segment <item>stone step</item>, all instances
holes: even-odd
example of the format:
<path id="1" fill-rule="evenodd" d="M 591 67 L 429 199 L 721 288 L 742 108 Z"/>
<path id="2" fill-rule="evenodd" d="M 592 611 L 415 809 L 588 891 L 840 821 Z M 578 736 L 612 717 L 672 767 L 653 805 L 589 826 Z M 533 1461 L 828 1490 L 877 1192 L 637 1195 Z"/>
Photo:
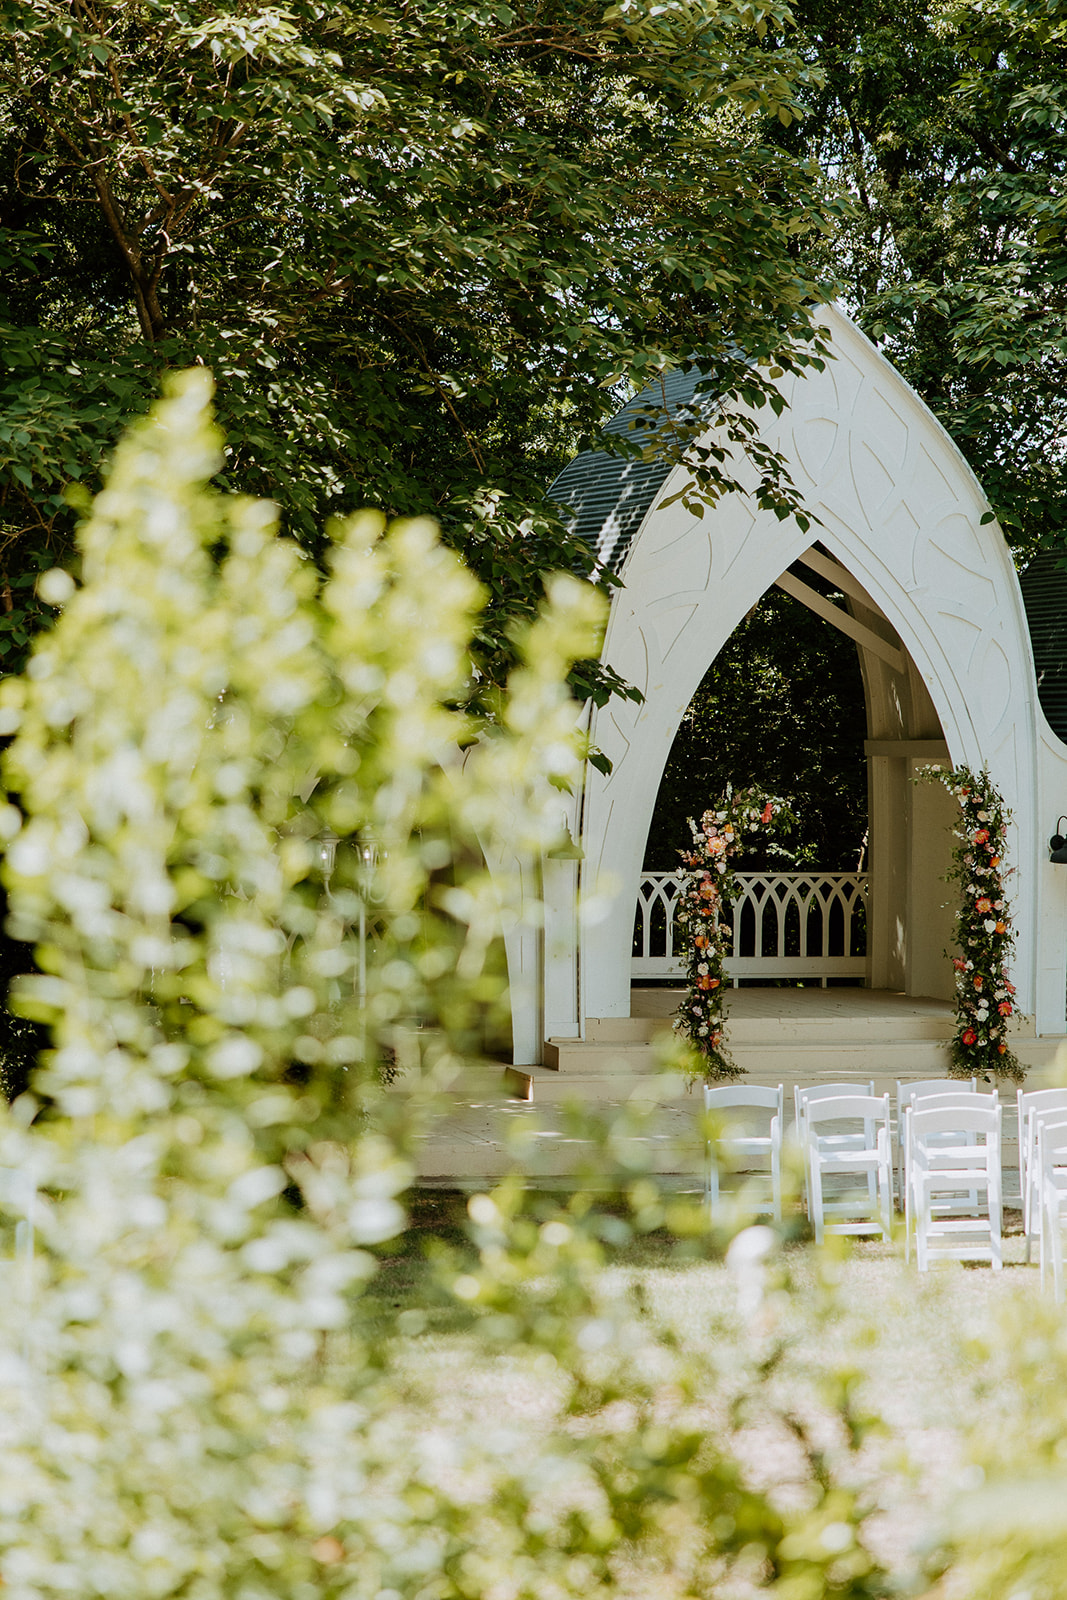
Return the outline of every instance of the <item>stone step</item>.
<path id="1" fill-rule="evenodd" d="M 766 1073 L 782 1077 L 813 1074 L 813 1081 L 831 1080 L 854 1073 L 863 1078 L 880 1072 L 895 1077 L 929 1077 L 945 1075 L 948 1065 L 948 1039 L 886 1039 L 830 1041 L 824 1034 L 801 1040 L 784 1036 L 761 1043 L 740 1039 L 730 1030 L 729 1048 L 739 1067 L 749 1074 Z M 646 1074 L 658 1071 L 657 1053 L 651 1044 L 611 1044 L 556 1040 L 545 1042 L 544 1065 L 566 1077 L 609 1078 L 618 1071 Z"/>
<path id="2" fill-rule="evenodd" d="M 688 1105 L 695 1115 L 700 1108 L 700 1098 L 695 1088 L 689 1091 L 680 1075 L 671 1075 L 665 1084 L 656 1071 L 631 1071 L 626 1062 L 617 1061 L 615 1073 L 560 1072 L 539 1066 L 506 1069 L 517 1097 L 538 1104 L 555 1105 L 573 1101 L 619 1106 L 632 1098 L 645 1102 L 659 1099 L 677 1107 Z M 941 1074 L 913 1068 L 879 1071 L 867 1065 L 863 1067 L 798 1070 L 795 1066 L 783 1071 L 780 1063 L 776 1069 L 766 1068 L 746 1072 L 743 1083 L 772 1087 L 783 1082 L 788 1106 L 792 1106 L 794 1085 L 806 1086 L 829 1082 L 850 1084 L 865 1092 L 873 1077 L 876 1094 L 890 1093 L 895 1107 L 896 1081 L 909 1081 Z"/>
<path id="3" fill-rule="evenodd" d="M 468 1101 L 495 1101 L 509 1097 L 511 1092 L 507 1085 L 506 1076 L 511 1069 L 501 1062 L 488 1060 L 480 1062 L 465 1062 L 456 1081 L 446 1093 L 448 1097 Z M 413 1080 L 409 1074 L 401 1071 L 385 1086 L 386 1093 L 399 1096 L 407 1093 Z"/>
<path id="4" fill-rule="evenodd" d="M 631 1099 L 667 1102 L 679 1105 L 696 1104 L 682 1077 L 673 1073 L 665 1083 L 656 1063 L 643 1070 L 615 1058 L 614 1071 L 576 1071 L 562 1072 L 543 1066 L 512 1067 L 507 1069 L 508 1089 L 515 1097 L 539 1104 L 560 1104 L 571 1101 L 602 1105 L 621 1105 Z"/>
<path id="5" fill-rule="evenodd" d="M 543 1054 L 544 1067 L 559 1073 L 580 1073 L 587 1076 L 612 1073 L 622 1065 L 630 1072 L 655 1072 L 659 1070 L 659 1057 L 651 1044 L 635 1043 L 593 1043 L 585 1041 L 549 1039 L 545 1042 Z"/>
<path id="6" fill-rule="evenodd" d="M 777 1044 L 792 1041 L 801 1044 L 824 1040 L 828 1043 L 854 1043 L 859 1046 L 881 1041 L 944 1041 L 952 1038 L 953 1023 L 951 1014 L 920 1014 L 891 1017 L 857 1015 L 761 1018 L 729 1016 L 728 1027 L 731 1046 Z M 671 1031 L 671 1017 L 632 1017 L 626 1018 L 590 1018 L 586 1024 L 586 1042 L 600 1044 L 643 1044 Z"/>

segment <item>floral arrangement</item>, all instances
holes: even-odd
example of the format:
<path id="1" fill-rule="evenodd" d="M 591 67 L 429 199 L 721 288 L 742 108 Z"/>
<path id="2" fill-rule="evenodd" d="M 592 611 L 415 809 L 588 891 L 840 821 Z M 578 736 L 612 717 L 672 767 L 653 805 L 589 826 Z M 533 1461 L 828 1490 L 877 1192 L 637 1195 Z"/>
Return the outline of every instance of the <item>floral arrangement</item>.
<path id="1" fill-rule="evenodd" d="M 706 1081 L 739 1076 L 742 1072 L 725 1047 L 725 956 L 730 930 L 720 917 L 721 906 L 732 898 L 733 859 L 744 845 L 786 811 L 782 801 L 752 788 L 728 792 L 717 808 L 705 811 L 699 824 L 689 821 L 693 839 L 692 850 L 681 853 L 686 872 L 675 916 L 676 927 L 687 944 L 687 989 L 674 1028 L 692 1043 L 703 1064 L 698 1074 Z"/>
<path id="2" fill-rule="evenodd" d="M 1007 1043 L 1007 1025 L 1015 1010 L 1015 989 L 1009 978 L 1009 964 L 1015 937 L 1004 884 L 1012 869 L 1005 868 L 1006 828 L 1011 815 L 984 770 L 979 775 L 964 766 L 949 772 L 940 770 L 933 772 L 960 804 L 961 817 L 954 831 L 956 842 L 949 878 L 960 884 L 962 904 L 957 914 L 959 955 L 953 958 L 956 992 L 956 1030 L 952 1048 L 952 1076 L 995 1075 L 1021 1082 L 1025 1071 Z"/>

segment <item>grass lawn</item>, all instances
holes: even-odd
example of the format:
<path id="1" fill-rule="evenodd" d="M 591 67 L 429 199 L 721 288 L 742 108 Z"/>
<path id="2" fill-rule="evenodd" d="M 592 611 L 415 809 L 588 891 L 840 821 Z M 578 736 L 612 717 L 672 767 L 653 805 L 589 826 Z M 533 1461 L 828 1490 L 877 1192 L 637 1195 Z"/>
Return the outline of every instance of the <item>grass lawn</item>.
<path id="1" fill-rule="evenodd" d="M 997 1275 L 985 1265 L 944 1264 L 921 1277 L 894 1247 L 859 1240 L 846 1252 L 820 1255 L 805 1245 L 788 1245 L 777 1255 L 760 1309 L 740 1315 L 736 1274 L 721 1260 L 679 1259 L 667 1234 L 651 1234 L 620 1252 L 604 1271 L 605 1290 L 620 1292 L 639 1285 L 653 1312 L 687 1344 L 710 1351 L 716 1373 L 715 1389 L 701 1399 L 703 1423 L 711 1433 L 732 1432 L 734 1446 L 753 1480 L 783 1496 L 803 1493 L 796 1438 L 781 1418 L 792 1414 L 877 1509 L 868 1526 L 868 1543 L 882 1562 L 903 1579 L 933 1540 L 947 1505 L 973 1481 L 963 1435 L 974 1424 L 996 1428 L 998 1418 L 1014 1405 L 1001 1374 L 991 1382 L 985 1346 L 998 1341 L 998 1321 L 1012 1305 L 1041 1302 L 1037 1268 L 1023 1265 L 1023 1239 L 1008 1231 L 1005 1270 Z M 472 1360 L 471 1339 L 459 1311 L 426 1295 L 425 1245 L 436 1238 L 462 1244 L 463 1196 L 423 1190 L 413 1198 L 411 1230 L 387 1251 L 373 1293 L 385 1310 L 424 1310 L 426 1323 L 399 1353 L 436 1422 L 463 1424 L 488 1413 L 535 1431 L 554 1404 L 534 1373 L 508 1353 Z M 850 1373 L 854 1404 L 883 1418 L 884 1429 L 867 1434 L 859 1451 L 850 1456 L 829 1391 Z M 752 1396 L 739 1417 L 730 1408 L 741 1393 Z M 753 1381 L 761 1363 L 769 1365 L 765 1379 Z"/>

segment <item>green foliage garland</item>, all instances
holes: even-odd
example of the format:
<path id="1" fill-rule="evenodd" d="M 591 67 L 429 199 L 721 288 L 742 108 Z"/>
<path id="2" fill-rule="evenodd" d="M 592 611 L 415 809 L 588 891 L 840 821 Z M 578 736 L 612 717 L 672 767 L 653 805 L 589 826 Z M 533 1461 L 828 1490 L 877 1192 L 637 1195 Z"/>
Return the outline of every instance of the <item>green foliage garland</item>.
<path id="1" fill-rule="evenodd" d="M 676 922 L 687 942 L 687 991 L 674 1027 L 692 1043 L 700 1059 L 699 1073 L 706 1081 L 739 1076 L 742 1072 L 725 1047 L 726 1005 L 725 957 L 730 928 L 720 917 L 721 906 L 732 899 L 734 859 L 753 835 L 787 814 L 783 802 L 752 787 L 728 792 L 717 808 L 705 810 L 699 825 L 690 820 L 694 847 L 681 855 L 688 871 L 676 912 Z"/>
<path id="2" fill-rule="evenodd" d="M 1015 936 L 1004 881 L 1012 869 L 1005 869 L 1006 830 L 1011 814 L 984 770 L 977 774 L 965 766 L 935 773 L 961 806 L 961 816 L 954 830 L 956 841 L 949 878 L 960 884 L 962 905 L 957 913 L 959 954 L 953 958 L 956 989 L 956 1026 L 950 1071 L 953 1076 L 992 1075 L 1022 1082 L 1025 1070 L 1007 1044 L 1007 1026 L 1015 1010 L 1015 989 L 1009 978 L 1009 964 Z"/>

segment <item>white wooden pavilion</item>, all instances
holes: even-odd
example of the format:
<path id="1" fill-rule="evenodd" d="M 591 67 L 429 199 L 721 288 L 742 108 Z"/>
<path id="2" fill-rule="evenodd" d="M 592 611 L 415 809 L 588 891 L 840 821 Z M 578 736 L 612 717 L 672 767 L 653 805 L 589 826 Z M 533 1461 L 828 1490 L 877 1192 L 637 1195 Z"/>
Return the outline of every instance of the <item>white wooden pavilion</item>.
<path id="1" fill-rule="evenodd" d="M 672 498 L 684 482 L 682 470 L 591 451 L 570 464 L 553 487 L 604 564 L 618 575 L 602 657 L 645 696 L 640 704 L 615 699 L 590 715 L 590 736 L 613 762 L 609 777 L 591 768 L 565 810 L 576 858 L 522 864 L 546 921 L 515 930 L 508 938 L 514 1053 L 509 1089 L 529 1103 L 554 1104 L 567 1092 L 622 1099 L 651 1067 L 650 1038 L 678 1001 L 662 983 L 682 970 L 671 940 L 672 874 L 643 874 L 645 843 L 665 763 L 691 697 L 726 640 L 770 586 L 778 584 L 856 642 L 867 707 L 869 863 L 865 874 L 752 875 L 742 886 L 749 907 L 735 912 L 734 978 L 796 978 L 804 988 L 739 987 L 733 993 L 730 1046 L 756 1082 L 814 1074 L 861 1079 L 929 1076 L 944 1070 L 951 1031 L 953 891 L 945 883 L 955 805 L 940 785 L 911 781 L 930 765 L 986 767 L 1014 815 L 1009 839 L 1019 1015 L 1013 1047 L 1025 1065 L 1041 1068 L 1067 1033 L 1067 866 L 1050 862 L 1048 841 L 1067 805 L 1067 580 L 1046 562 L 1027 604 L 1010 554 L 974 474 L 932 414 L 845 314 L 824 311 L 835 360 L 783 383 L 788 408 L 763 429 L 820 522 L 806 531 L 733 494 L 700 520 Z M 683 407 L 693 381 L 678 373 L 668 381 L 667 402 Z M 626 428 L 640 397 L 609 426 Z M 854 987 L 823 987 L 846 976 Z"/>

